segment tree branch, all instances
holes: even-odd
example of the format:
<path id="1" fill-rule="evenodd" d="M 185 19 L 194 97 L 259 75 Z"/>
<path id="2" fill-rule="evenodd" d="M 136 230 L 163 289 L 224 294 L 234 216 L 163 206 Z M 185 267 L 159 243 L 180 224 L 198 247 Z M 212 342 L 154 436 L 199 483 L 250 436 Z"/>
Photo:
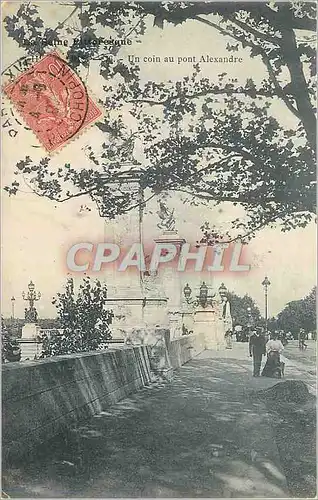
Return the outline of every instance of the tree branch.
<path id="1" fill-rule="evenodd" d="M 183 93 L 182 98 L 190 99 L 194 99 L 207 96 L 211 94 L 214 95 L 238 95 L 266 97 L 272 97 L 279 96 L 278 94 L 269 90 L 255 89 L 251 90 L 242 88 L 233 88 L 229 89 L 223 88 L 213 88 L 199 92 L 187 95 Z M 128 103 L 142 103 L 152 105 L 166 105 L 178 99 L 180 99 L 180 95 L 175 95 L 167 98 L 163 100 L 142 99 L 134 99 L 126 101 Z"/>
<path id="2" fill-rule="evenodd" d="M 229 37 L 233 38 L 241 43 L 242 43 L 242 41 L 241 37 L 236 36 L 234 33 L 231 33 L 226 30 L 222 28 L 217 24 L 209 20 L 208 20 L 196 15 L 196 16 L 193 17 L 193 19 L 198 21 L 211 27 L 212 27 L 217 30 L 222 34 Z"/>
<path id="3" fill-rule="evenodd" d="M 308 93 L 308 86 L 305 78 L 294 32 L 289 29 L 284 29 L 282 32 L 282 49 L 283 49 L 286 62 L 290 74 L 293 96 L 297 104 L 298 112 L 298 116 L 301 117 L 307 137 L 313 151 L 315 151 L 316 147 L 316 118 Z"/>
<path id="4" fill-rule="evenodd" d="M 234 157 L 239 156 L 235 153 L 230 153 L 230 154 L 223 158 L 197 171 L 198 174 L 200 174 L 216 166 L 216 165 L 220 165 L 229 159 L 236 158 Z M 193 175 L 195 175 L 194 173 Z"/>
<path id="5" fill-rule="evenodd" d="M 58 31 L 57 30 L 62 28 L 70 18 L 74 15 L 76 11 L 80 8 L 79 5 L 75 5 L 74 9 L 72 11 L 62 22 L 58 24 L 54 31 Z"/>
<path id="6" fill-rule="evenodd" d="M 264 33 L 260 32 L 247 24 L 239 20 L 234 15 L 229 18 L 231 22 L 235 24 L 243 30 L 248 32 L 259 39 L 270 43 L 276 45 L 280 45 L 281 41 L 281 39 L 268 35 Z"/>
<path id="7" fill-rule="evenodd" d="M 178 192 L 182 192 L 189 195 L 197 198 L 204 199 L 207 201 L 228 202 L 246 204 L 256 204 L 256 205 L 260 203 L 260 199 L 255 192 L 255 198 L 254 200 L 250 198 L 248 199 L 244 196 L 232 196 L 216 195 L 212 194 L 207 191 L 206 194 L 201 190 L 201 192 L 196 192 L 198 191 L 193 192 L 181 187 L 171 188 L 170 186 L 169 190 Z M 274 197 L 270 198 L 269 197 L 265 200 L 269 202 L 272 201 L 276 201 Z"/>
<path id="8" fill-rule="evenodd" d="M 275 87 L 278 97 L 281 97 L 287 108 L 299 119 L 301 119 L 301 117 L 299 113 L 289 100 L 286 94 L 282 88 L 276 76 L 270 61 L 265 51 L 262 51 L 262 58 L 267 68 L 270 77 Z"/>
<path id="9" fill-rule="evenodd" d="M 173 7 L 172 10 L 158 6 L 157 2 L 151 2 L 138 2 L 136 5 L 140 6 L 144 11 L 162 20 L 175 24 L 179 24 L 198 15 L 202 15 L 217 14 L 222 16 L 226 19 L 232 14 L 240 10 L 248 12 L 252 15 L 256 15 L 258 20 L 261 14 L 264 20 L 269 22 L 276 27 L 287 24 L 294 29 L 305 30 L 316 32 L 316 20 L 314 12 L 312 18 L 308 15 L 305 17 L 297 17 L 293 11 L 290 3 L 282 2 L 277 2 L 287 5 L 287 9 L 282 9 L 277 12 L 272 10 L 266 2 L 249 1 L 241 2 L 237 1 L 233 2 L 210 1 L 204 2 L 187 2 L 187 5 L 179 9 Z M 315 2 L 308 2 L 308 4 L 315 8 Z"/>
<path id="10" fill-rule="evenodd" d="M 267 68 L 270 78 L 273 83 L 277 93 L 277 96 L 282 98 L 287 108 L 299 119 L 301 118 L 296 108 L 295 109 L 283 90 L 279 82 L 271 65 L 270 60 L 267 55 L 265 50 L 257 46 L 250 42 L 245 39 L 244 43 L 249 46 L 257 49 L 262 57 L 265 64 Z M 217 24 L 202 18 L 196 15 L 195 19 L 216 29 L 224 35 L 229 36 L 242 43 L 242 38 L 234 34 L 225 30 L 219 26 Z"/>

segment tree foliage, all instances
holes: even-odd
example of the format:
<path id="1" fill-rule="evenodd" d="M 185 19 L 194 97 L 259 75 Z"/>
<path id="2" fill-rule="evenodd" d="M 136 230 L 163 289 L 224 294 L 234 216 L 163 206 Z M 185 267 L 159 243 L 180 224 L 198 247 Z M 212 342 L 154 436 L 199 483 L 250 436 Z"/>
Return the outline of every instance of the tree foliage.
<path id="1" fill-rule="evenodd" d="M 140 202 L 140 190 L 123 190 L 124 180 L 129 174 L 137 178 L 145 194 L 144 203 L 163 191 L 182 193 L 185 203 L 216 205 L 227 202 L 242 206 L 246 213 L 246 218 L 233 220 L 229 236 L 250 238 L 265 225 L 279 224 L 283 232 L 298 226 L 305 227 L 315 214 L 315 65 L 316 59 L 315 36 L 315 3 L 297 1 L 292 2 L 161 2 L 107 2 L 99 3 L 76 2 L 64 21 L 54 28 L 45 27 L 37 7 L 29 3 L 21 5 L 16 16 L 7 16 L 4 20 L 8 35 L 30 54 L 42 54 L 47 50 L 40 42 L 45 38 L 58 41 L 67 37 L 71 41 L 67 54 L 67 63 L 76 70 L 90 69 L 91 61 L 97 62 L 102 86 L 98 104 L 109 111 L 104 121 L 95 124 L 105 135 L 98 151 L 88 147 L 86 151 L 90 166 L 79 170 L 67 164 L 54 171 L 49 158 L 45 157 L 37 164 L 28 156 L 17 163 L 16 174 L 28 178 L 33 190 L 38 194 L 59 202 L 86 194 L 95 201 L 102 217 L 113 218 L 130 210 Z M 142 82 L 138 65 L 119 58 L 121 46 L 106 44 L 106 36 L 140 43 L 146 30 L 162 29 L 164 37 L 166 23 L 177 25 L 191 20 L 209 27 L 226 38 L 229 56 L 240 48 L 245 49 L 247 56 L 263 63 L 264 78 L 248 74 L 245 83 L 228 76 L 226 71 L 213 78 L 202 77 L 200 64 L 194 65 L 193 74 L 178 81 L 157 82 L 153 81 Z M 135 137 L 143 144 L 144 162 L 124 169 L 123 165 L 130 156 Z M 215 240 L 213 229 L 207 222 L 202 226 L 205 241 Z M 278 104 L 281 115 L 293 117 L 294 127 L 286 127 L 275 111 Z M 15 195 L 21 182 L 16 180 L 6 190 Z"/>
<path id="2" fill-rule="evenodd" d="M 231 307 L 231 313 L 233 321 L 233 326 L 240 325 L 246 327 L 251 327 L 260 324 L 261 314 L 259 309 L 252 298 L 247 293 L 242 297 L 238 295 L 233 292 L 229 293 L 229 299 Z"/>
<path id="3" fill-rule="evenodd" d="M 63 293 L 58 293 L 53 302 L 57 309 L 57 318 L 60 329 L 43 336 L 43 348 L 42 355 L 43 357 L 80 352 L 92 351 L 101 348 L 102 344 L 111 338 L 111 332 L 109 326 L 112 320 L 113 314 L 106 309 L 107 301 L 107 287 L 98 280 L 92 282 L 89 277 L 85 277 L 79 287 L 76 294 L 73 277 L 68 279 Z"/>
<path id="4" fill-rule="evenodd" d="M 286 306 L 277 316 L 275 323 L 276 329 L 281 329 L 285 331 L 289 331 L 294 334 L 297 335 L 302 327 L 307 333 L 316 331 L 316 288 L 315 286 L 308 295 L 302 299 L 289 302 Z"/>
<path id="5" fill-rule="evenodd" d="M 12 362 L 20 361 L 21 357 L 21 350 L 18 342 L 14 334 L 7 329 L 6 323 L 3 317 L 1 315 L 1 351 L 2 363 L 7 362 L 5 361 Z"/>

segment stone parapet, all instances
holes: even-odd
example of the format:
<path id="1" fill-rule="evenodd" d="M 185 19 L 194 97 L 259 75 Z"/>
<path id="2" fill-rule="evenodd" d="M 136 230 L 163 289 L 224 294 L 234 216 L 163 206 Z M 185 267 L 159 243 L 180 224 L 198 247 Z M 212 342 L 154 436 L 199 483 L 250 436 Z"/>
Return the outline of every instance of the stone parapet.
<path id="1" fill-rule="evenodd" d="M 171 341 L 169 328 L 150 328 L 148 332 L 148 345 L 128 346 L 96 352 L 81 353 L 63 356 L 57 356 L 41 360 L 7 363 L 2 366 L 2 406 L 3 410 L 2 433 L 3 455 L 4 463 L 17 461 L 33 450 L 40 444 L 48 441 L 56 435 L 80 422 L 87 420 L 94 415 L 106 410 L 113 404 L 157 380 L 171 380 L 174 368 L 178 368 L 204 350 L 204 335 L 187 335 Z"/>
<path id="2" fill-rule="evenodd" d="M 4 461 L 18 458 L 39 444 L 48 440 L 61 431 L 79 421 L 87 419 L 144 386 L 149 385 L 154 378 L 151 374 L 149 352 L 146 346 L 124 347 L 120 349 L 53 357 L 49 359 L 4 364 L 2 368 L 2 406 L 3 410 L 2 433 L 3 457 Z"/>

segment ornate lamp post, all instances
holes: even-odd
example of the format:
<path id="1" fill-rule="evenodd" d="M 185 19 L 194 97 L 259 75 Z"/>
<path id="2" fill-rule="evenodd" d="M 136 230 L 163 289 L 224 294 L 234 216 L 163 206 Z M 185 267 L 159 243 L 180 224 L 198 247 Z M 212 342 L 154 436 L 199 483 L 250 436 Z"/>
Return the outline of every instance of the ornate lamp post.
<path id="1" fill-rule="evenodd" d="M 268 313 L 268 288 L 270 285 L 271 284 L 267 276 L 266 275 L 262 283 L 262 284 L 264 288 L 265 300 L 265 334 L 267 334 Z"/>
<path id="2" fill-rule="evenodd" d="M 199 305 L 203 308 L 204 308 L 208 305 L 212 305 L 212 299 L 214 296 L 214 294 L 209 296 L 209 292 L 208 287 L 205 282 L 203 282 L 200 287 L 199 296 L 195 299 L 191 299 L 192 291 L 188 283 L 186 285 L 184 288 L 184 295 L 188 304 Z"/>
<path id="3" fill-rule="evenodd" d="M 35 292 L 35 287 L 34 283 L 31 281 L 29 282 L 27 295 L 24 291 L 22 294 L 23 299 L 29 302 L 29 309 L 25 309 L 25 319 L 31 323 L 36 322 L 37 318 L 37 313 L 34 304 L 37 301 L 41 298 L 41 293 L 36 291 Z"/>
<path id="4" fill-rule="evenodd" d="M 15 300 L 16 300 L 14 296 L 12 296 L 11 299 L 11 304 L 12 312 L 11 316 L 12 314 L 12 318 L 14 321 L 15 317 L 15 310 L 14 312 Z"/>

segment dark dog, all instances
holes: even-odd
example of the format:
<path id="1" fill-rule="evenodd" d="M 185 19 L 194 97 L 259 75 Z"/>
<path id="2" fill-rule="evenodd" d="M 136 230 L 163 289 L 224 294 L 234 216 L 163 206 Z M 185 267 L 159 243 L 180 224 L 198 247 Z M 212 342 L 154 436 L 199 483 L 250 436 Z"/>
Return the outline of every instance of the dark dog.
<path id="1" fill-rule="evenodd" d="M 280 378 L 284 377 L 285 362 L 280 362 L 280 366 L 278 366 L 275 370 L 273 374 L 273 378 Z"/>

